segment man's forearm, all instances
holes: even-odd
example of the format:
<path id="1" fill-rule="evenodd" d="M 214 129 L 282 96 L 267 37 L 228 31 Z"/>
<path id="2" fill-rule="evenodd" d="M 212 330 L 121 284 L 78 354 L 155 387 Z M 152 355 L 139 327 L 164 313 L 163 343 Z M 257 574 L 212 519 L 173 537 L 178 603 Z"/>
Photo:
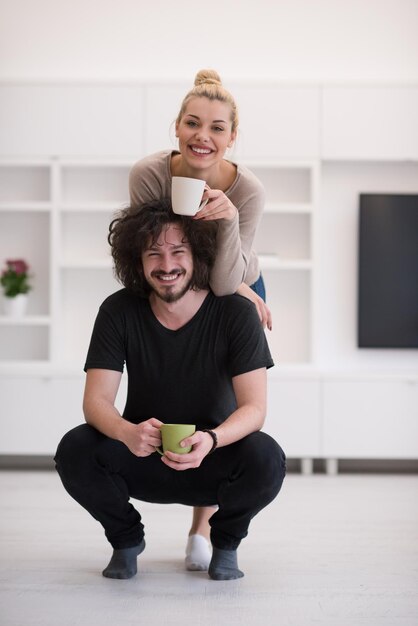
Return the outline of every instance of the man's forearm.
<path id="1" fill-rule="evenodd" d="M 115 406 L 104 400 L 99 400 L 86 400 L 83 405 L 84 414 L 86 422 L 110 438 L 124 442 L 125 435 L 130 423 L 121 416 Z"/>
<path id="2" fill-rule="evenodd" d="M 216 433 L 218 440 L 217 448 L 229 445 L 252 433 L 260 430 L 263 426 L 265 419 L 264 413 L 259 407 L 252 405 L 246 405 L 239 408 L 235 411 L 220 425 L 212 430 Z"/>
<path id="3" fill-rule="evenodd" d="M 237 441 L 248 435 L 261 429 L 264 424 L 266 413 L 267 380 L 266 371 L 264 367 L 237 376 L 233 378 L 233 385 L 238 407 L 221 425 L 213 429 L 218 438 L 218 447 L 229 445 Z"/>

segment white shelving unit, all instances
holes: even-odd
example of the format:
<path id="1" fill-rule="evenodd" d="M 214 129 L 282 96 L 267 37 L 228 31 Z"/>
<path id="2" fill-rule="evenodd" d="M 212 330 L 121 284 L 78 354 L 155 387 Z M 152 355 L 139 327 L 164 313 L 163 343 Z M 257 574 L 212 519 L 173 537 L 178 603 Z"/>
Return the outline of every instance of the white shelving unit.
<path id="1" fill-rule="evenodd" d="M 33 289 L 31 293 L 28 315 L 22 319 L 16 320 L 3 316 L 0 319 L 1 362 L 40 361 L 48 361 L 50 356 L 51 306 L 50 298 L 51 270 L 52 216 L 53 212 L 51 167 L 49 161 L 21 161 L 13 160 L 0 165 L 0 237 L 1 263 L 3 268 L 7 258 L 22 258 L 28 261 L 33 275 Z"/>
<path id="2" fill-rule="evenodd" d="M 315 249 L 315 223 L 317 208 L 319 165 L 317 161 L 280 161 L 278 162 L 247 162 L 248 166 L 261 180 L 266 190 L 266 207 L 256 237 L 255 246 L 260 258 L 260 263 L 266 286 L 267 300 L 273 314 L 273 331 L 266 332 L 274 359 L 284 365 L 291 364 L 311 364 L 314 358 L 313 328 Z"/>
<path id="3" fill-rule="evenodd" d="M 267 290 L 267 301 L 273 313 L 273 332 L 266 332 L 276 365 L 269 373 L 267 430 L 282 444 L 289 458 L 301 458 L 303 471 L 311 470 L 313 458 L 326 459 L 329 472 L 336 471 L 339 459 L 418 459 L 418 351 L 358 350 L 356 342 L 356 255 L 358 194 L 364 191 L 418 193 L 418 87 L 414 85 L 358 86 L 230 84 L 239 105 L 241 126 L 235 148 L 229 157 L 250 167 L 266 187 L 267 203 L 255 242 Z M 0 85 L 0 264 L 7 258 L 26 258 L 34 275 L 27 316 L 18 321 L 0 315 L 0 387 L 2 414 L 0 421 L 0 454 L 52 454 L 62 433 L 82 421 L 83 366 L 94 319 L 102 299 L 120 287 L 113 276 L 106 234 L 114 211 L 128 203 L 128 173 L 134 160 L 159 149 L 176 148 L 172 124 L 189 83 L 118 85 Z M 27 116 L 26 102 L 31 101 L 31 118 Z M 123 391 L 118 401 L 123 406 Z"/>
<path id="4" fill-rule="evenodd" d="M 117 211 L 128 203 L 128 175 L 132 162 L 123 160 L 58 160 L 54 165 L 56 172 L 56 228 L 57 244 L 55 270 L 54 308 L 56 312 L 54 328 L 53 361 L 71 368 L 81 367 L 85 357 L 94 320 L 101 301 L 109 294 L 121 287 L 113 277 L 111 258 L 107 238 L 109 224 Z"/>
<path id="5" fill-rule="evenodd" d="M 93 321 L 101 300 L 119 287 L 113 277 L 111 260 L 106 239 L 109 224 L 115 211 L 127 203 L 127 177 L 132 162 L 112 161 L 68 161 L 56 159 L 39 161 L 15 160 L 0 162 L 0 249 L 3 263 L 8 258 L 23 258 L 30 264 L 33 288 L 30 293 L 28 316 L 18 320 L 0 316 L 1 366 L 6 369 L 9 363 L 32 362 L 34 375 L 39 365 L 49 364 L 52 368 L 64 365 L 71 369 L 78 369 L 82 366 Z"/>
<path id="6" fill-rule="evenodd" d="M 0 217 L 2 221 L 1 250 L 5 258 L 9 255 L 25 258 L 31 266 L 36 282 L 29 298 L 34 300 L 31 314 L 22 320 L 0 319 L 0 333 L 16 335 L 9 348 L 2 350 L 1 363 L 7 367 L 7 361 L 34 360 L 34 370 L 38 361 L 76 369 L 82 365 L 97 308 L 105 297 L 120 287 L 113 277 L 110 251 L 107 242 L 108 227 L 116 211 L 128 203 L 128 176 L 132 161 L 52 159 L 41 162 L 0 162 L 0 180 L 6 181 L 1 193 Z M 281 363 L 309 363 L 312 355 L 312 335 L 311 324 L 313 260 L 313 225 L 315 214 L 318 167 L 315 162 L 259 162 L 248 164 L 265 185 L 268 201 L 259 230 L 256 243 L 277 328 L 269 338 L 273 353 L 279 354 Z M 287 328 L 291 319 L 295 332 L 282 334 L 279 329 Z"/>
<path id="7" fill-rule="evenodd" d="M 120 288 L 113 276 L 110 252 L 107 242 L 108 227 L 115 212 L 128 203 L 128 176 L 132 161 L 120 160 L 52 159 L 41 162 L 0 161 L 0 176 L 7 181 L 1 196 L 0 213 L 0 249 L 3 254 L 25 258 L 31 265 L 36 283 L 31 295 L 34 299 L 28 316 L 18 321 L 0 317 L 1 371 L 0 387 L 17 388 L 23 371 L 28 378 L 25 383 L 40 407 L 49 402 L 51 407 L 59 405 L 58 391 L 64 388 L 78 392 L 78 406 L 73 398 L 52 428 L 52 434 L 45 439 L 12 436 L 4 432 L 2 453 L 38 454 L 54 452 L 47 443 L 81 421 L 82 369 L 98 306 L 107 295 Z M 259 251 L 275 328 L 268 338 L 275 359 L 282 364 L 310 364 L 312 357 L 312 297 L 314 269 L 313 238 L 318 170 L 317 162 L 269 162 L 248 163 L 265 185 L 267 196 L 266 211 L 260 226 L 256 244 Z M 16 420 L 22 422 L 21 403 L 10 402 L 6 409 Z M 283 332 L 291 324 L 295 332 Z M 27 415 L 27 425 L 30 432 L 31 417 Z M 16 236 L 21 231 L 23 240 Z"/>

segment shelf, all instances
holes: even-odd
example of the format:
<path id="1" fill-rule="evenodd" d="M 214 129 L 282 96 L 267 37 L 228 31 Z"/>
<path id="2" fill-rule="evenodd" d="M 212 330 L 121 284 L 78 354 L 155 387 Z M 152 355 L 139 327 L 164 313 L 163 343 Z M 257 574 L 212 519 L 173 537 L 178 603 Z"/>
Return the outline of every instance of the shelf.
<path id="1" fill-rule="evenodd" d="M 40 316 L 26 315 L 20 318 L 15 318 L 10 316 L 2 315 L 0 318 L 0 325 L 3 326 L 49 326 L 51 322 L 51 318 L 48 316 Z"/>
<path id="2" fill-rule="evenodd" d="M 43 202 L 11 202 L 0 202 L 0 212 L 17 212 L 21 211 L 28 212 L 51 212 L 53 204 L 47 201 Z"/>
<path id="3" fill-rule="evenodd" d="M 127 205 L 119 202 L 120 206 L 116 206 L 117 202 L 103 202 L 99 203 L 95 202 L 86 202 L 82 203 L 61 204 L 57 207 L 63 214 L 68 213 L 112 213 L 117 212 L 121 208 Z"/>
<path id="4" fill-rule="evenodd" d="M 313 211 L 313 205 L 310 203 L 297 203 L 293 204 L 283 203 L 272 203 L 267 201 L 266 206 L 265 204 L 264 214 L 311 214 Z"/>
<path id="5" fill-rule="evenodd" d="M 274 255 L 259 255 L 260 266 L 262 270 L 312 270 L 312 261 L 308 260 L 287 260 L 281 259 Z"/>
<path id="6" fill-rule="evenodd" d="M 81 379 L 84 383 L 85 375 L 83 368 L 78 364 L 74 365 L 59 365 L 48 360 L 34 360 L 4 361 L 0 361 L 0 378 L 35 378 L 39 380 L 45 379 L 46 380 L 60 378 L 76 378 Z"/>
<path id="7" fill-rule="evenodd" d="M 60 262 L 59 266 L 61 270 L 112 270 L 113 265 L 111 259 L 98 259 L 96 260 L 83 261 L 81 260 L 74 260 L 64 261 Z"/>

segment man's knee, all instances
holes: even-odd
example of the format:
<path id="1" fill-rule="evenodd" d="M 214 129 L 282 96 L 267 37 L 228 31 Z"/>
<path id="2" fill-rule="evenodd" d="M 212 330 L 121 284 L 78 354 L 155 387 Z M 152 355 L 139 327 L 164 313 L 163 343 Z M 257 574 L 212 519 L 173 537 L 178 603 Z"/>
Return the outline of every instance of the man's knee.
<path id="1" fill-rule="evenodd" d="M 284 452 L 277 442 L 270 436 L 263 432 L 255 432 L 242 440 L 243 444 L 242 454 L 249 466 L 250 470 L 250 475 L 260 484 L 277 495 L 286 473 L 286 457 Z"/>
<path id="2" fill-rule="evenodd" d="M 82 464 L 87 454 L 91 454 L 95 447 L 98 437 L 100 433 L 90 426 L 86 424 L 82 424 L 72 429 L 65 434 L 58 445 L 54 459 L 56 464 L 56 468 L 59 473 L 69 466 L 73 472 L 78 465 Z"/>

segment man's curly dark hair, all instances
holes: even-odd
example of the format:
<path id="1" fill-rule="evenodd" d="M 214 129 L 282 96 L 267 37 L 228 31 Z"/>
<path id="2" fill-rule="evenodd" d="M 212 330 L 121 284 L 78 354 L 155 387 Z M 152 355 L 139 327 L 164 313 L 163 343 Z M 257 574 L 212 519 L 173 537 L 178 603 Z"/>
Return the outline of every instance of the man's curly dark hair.
<path id="1" fill-rule="evenodd" d="M 216 244 L 217 224 L 213 221 L 194 220 L 190 217 L 175 214 L 172 210 L 170 199 L 157 200 L 137 207 L 129 207 L 121 210 L 115 219 L 110 223 L 108 239 L 114 263 L 114 272 L 117 279 L 129 290 L 143 297 L 148 296 L 151 290 L 144 277 L 142 263 L 142 252 L 156 242 L 166 225 L 174 223 L 179 225 L 184 233 L 184 240 L 191 246 L 194 268 L 191 286 L 194 290 L 205 289 L 209 287 L 209 276 L 215 260 L 216 252 Z"/>

